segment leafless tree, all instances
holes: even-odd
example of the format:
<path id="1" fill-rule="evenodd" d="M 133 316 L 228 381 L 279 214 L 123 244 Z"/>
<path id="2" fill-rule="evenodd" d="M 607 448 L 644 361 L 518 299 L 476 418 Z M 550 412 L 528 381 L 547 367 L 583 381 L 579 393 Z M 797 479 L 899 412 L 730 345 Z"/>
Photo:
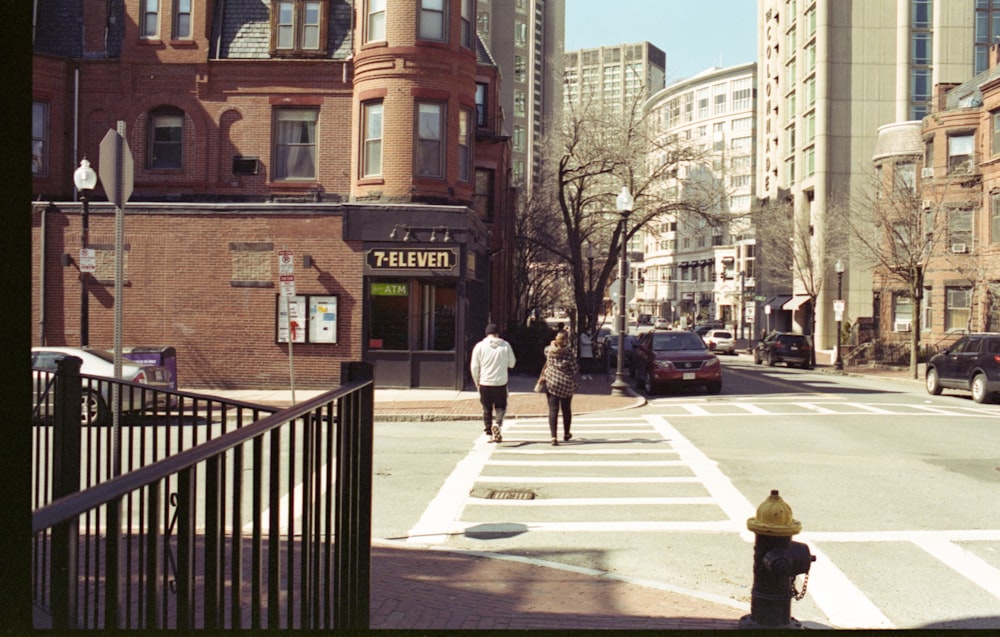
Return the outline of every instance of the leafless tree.
<path id="1" fill-rule="evenodd" d="M 846 254 L 848 236 L 844 224 L 832 222 L 824 223 L 822 230 L 816 227 L 807 208 L 797 210 L 791 199 L 781 199 L 756 206 L 752 212 L 757 248 L 757 271 L 759 276 L 767 282 L 772 289 L 789 289 L 803 292 L 809 299 L 809 334 L 815 334 L 817 300 L 823 292 L 826 283 L 833 277 L 838 256 Z M 812 363 L 815 364 L 815 347 L 812 354 Z"/>
<path id="2" fill-rule="evenodd" d="M 692 182 L 683 196 L 664 185 L 677 177 L 679 167 L 704 158 L 704 150 L 658 134 L 644 110 L 641 93 L 617 107 L 593 100 L 570 103 L 558 130 L 546 140 L 550 155 L 543 169 L 541 185 L 532 192 L 531 205 L 524 208 L 521 213 L 546 218 L 531 222 L 532 233 L 521 238 L 535 246 L 539 259 L 564 265 L 570 277 L 564 284 L 572 287 L 578 332 L 594 335 L 598 327 L 599 303 L 593 302 L 594 297 L 601 299 L 616 275 L 617 258 L 630 238 L 652 221 L 665 215 L 699 215 L 714 222 L 728 198 L 716 186 Z M 616 198 L 623 186 L 633 195 L 634 204 L 625 224 L 616 208 Z M 594 272 L 590 272 L 586 251 L 588 244 L 601 257 L 594 260 Z"/>

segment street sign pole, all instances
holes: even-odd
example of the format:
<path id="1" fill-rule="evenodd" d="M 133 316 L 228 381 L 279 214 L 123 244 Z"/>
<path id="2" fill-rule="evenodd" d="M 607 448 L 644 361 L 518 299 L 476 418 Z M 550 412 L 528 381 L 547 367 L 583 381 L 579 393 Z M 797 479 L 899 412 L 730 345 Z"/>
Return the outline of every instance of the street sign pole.
<path id="1" fill-rule="evenodd" d="M 281 294 L 284 300 L 286 323 L 286 328 L 285 332 L 288 344 L 289 368 L 291 399 L 292 403 L 296 404 L 294 374 L 293 351 L 293 342 L 295 338 L 295 331 L 292 326 L 291 303 L 295 293 L 294 268 L 294 252 L 283 247 L 279 252 L 279 285 Z"/>
<path id="2" fill-rule="evenodd" d="M 120 119 L 117 123 L 117 130 L 109 130 L 100 144 L 100 178 L 108 195 L 115 205 L 114 316 L 114 375 L 116 380 L 122 380 L 122 346 L 124 255 L 124 209 L 125 203 L 132 193 L 134 162 L 125 137 L 125 122 Z M 112 476 L 120 476 L 120 386 L 116 382 L 112 387 L 113 446 L 114 450 Z"/>

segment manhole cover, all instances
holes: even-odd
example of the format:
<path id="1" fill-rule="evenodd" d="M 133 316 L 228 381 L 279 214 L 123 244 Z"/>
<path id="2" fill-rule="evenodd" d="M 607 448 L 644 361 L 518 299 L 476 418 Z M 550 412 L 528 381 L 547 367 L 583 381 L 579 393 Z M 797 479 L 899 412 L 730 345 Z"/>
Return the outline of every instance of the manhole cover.
<path id="1" fill-rule="evenodd" d="M 490 490 L 485 499 L 503 499 L 526 500 L 534 499 L 535 495 L 533 492 L 526 490 Z"/>

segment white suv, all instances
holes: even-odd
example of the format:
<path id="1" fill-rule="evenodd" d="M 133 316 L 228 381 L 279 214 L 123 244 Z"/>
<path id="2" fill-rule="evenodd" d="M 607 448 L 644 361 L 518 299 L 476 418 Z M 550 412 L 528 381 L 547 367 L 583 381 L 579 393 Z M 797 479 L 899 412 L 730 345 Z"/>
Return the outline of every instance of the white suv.
<path id="1" fill-rule="evenodd" d="M 716 329 L 710 330 L 704 335 L 703 339 L 708 349 L 715 352 L 723 353 L 736 354 L 735 349 L 735 341 L 732 332 L 725 330 Z"/>

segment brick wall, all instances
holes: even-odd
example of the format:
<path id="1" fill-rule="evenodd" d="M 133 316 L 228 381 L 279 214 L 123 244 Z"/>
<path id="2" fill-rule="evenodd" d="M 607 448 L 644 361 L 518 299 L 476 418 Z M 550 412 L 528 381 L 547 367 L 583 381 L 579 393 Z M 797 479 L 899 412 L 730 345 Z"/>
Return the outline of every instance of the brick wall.
<path id="1" fill-rule="evenodd" d="M 180 386 L 191 388 L 286 387 L 289 382 L 288 345 L 276 343 L 277 250 L 286 248 L 295 251 L 296 294 L 338 295 L 338 344 L 294 344 L 296 387 L 320 389 L 339 385 L 340 362 L 361 359 L 362 271 L 360 244 L 342 241 L 342 217 L 336 205 L 298 212 L 288 207 L 274 210 L 209 207 L 126 207 L 125 229 L 126 261 L 122 334 L 123 346 L 175 346 Z M 81 284 L 77 265 L 80 242 L 79 206 L 64 203 L 46 216 L 45 344 L 78 346 Z M 103 261 L 90 288 L 90 345 L 110 349 L 114 341 L 114 284 Z M 90 241 L 106 259 L 113 259 L 115 213 L 109 205 L 91 206 Z M 249 276 L 232 244 L 271 244 L 258 262 L 259 285 L 248 285 Z M 40 263 L 34 259 L 32 345 L 41 343 Z M 34 208 L 33 244 L 41 247 L 41 204 Z M 310 270 L 301 265 L 305 253 L 313 257 L 315 264 Z M 61 255 L 72 254 L 72 265 L 62 267 Z"/>

